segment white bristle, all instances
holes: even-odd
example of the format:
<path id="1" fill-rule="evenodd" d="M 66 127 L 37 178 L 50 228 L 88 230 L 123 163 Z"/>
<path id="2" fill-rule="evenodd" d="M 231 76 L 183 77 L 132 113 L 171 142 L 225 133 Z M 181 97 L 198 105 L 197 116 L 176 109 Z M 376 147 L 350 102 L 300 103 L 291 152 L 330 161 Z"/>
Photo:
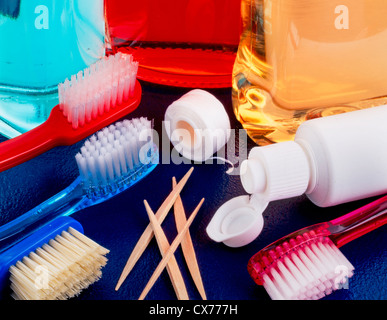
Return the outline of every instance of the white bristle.
<path id="1" fill-rule="evenodd" d="M 129 170 L 133 170 L 134 166 L 133 159 L 130 146 L 130 142 L 126 140 L 125 140 L 123 144 L 125 155 L 126 162 Z"/>
<path id="2" fill-rule="evenodd" d="M 147 143 L 140 141 L 144 135 L 144 131 L 148 131 L 151 126 L 151 121 L 145 118 L 140 119 L 123 120 L 101 130 L 85 141 L 80 153 L 76 155 L 76 159 L 80 173 L 84 183 L 85 188 L 93 190 L 95 192 L 108 186 L 113 189 L 128 178 L 131 174 L 137 170 L 144 164 L 148 164 L 150 160 L 139 155 L 140 149 Z"/>
<path id="3" fill-rule="evenodd" d="M 127 54 L 118 53 L 118 54 L 105 57 L 89 67 L 81 71 L 67 79 L 62 83 L 58 85 L 58 93 L 60 108 L 67 119 L 75 129 L 88 123 L 98 116 L 110 111 L 112 109 L 133 97 L 138 67 L 138 62 L 134 62 L 132 56 Z"/>
<path id="4" fill-rule="evenodd" d="M 115 175 L 116 176 L 118 177 L 121 176 L 121 170 L 119 158 L 119 154 L 117 150 L 118 149 L 113 149 L 111 152 L 112 157 L 113 161 L 113 163 Z"/>
<path id="5" fill-rule="evenodd" d="M 108 183 L 107 172 L 105 163 L 104 156 L 103 154 L 99 154 L 97 162 L 98 162 L 98 169 L 100 174 L 101 182 L 102 185 L 106 185 Z"/>
<path id="6" fill-rule="evenodd" d="M 308 234 L 303 234 L 304 240 L 301 245 L 297 245 L 296 241 L 293 239 L 276 248 L 269 251 L 270 259 L 262 259 L 261 265 L 266 269 L 262 277 L 263 285 L 270 296 L 274 300 L 307 300 L 311 299 L 315 300 L 320 299 L 336 290 L 353 275 L 354 267 L 345 257 L 329 238 L 313 238 L 308 235 L 314 235 L 313 230 Z"/>
<path id="7" fill-rule="evenodd" d="M 88 173 L 87 169 L 87 165 L 85 157 L 78 153 L 75 157 L 81 177 L 84 179 L 87 177 Z"/>
<path id="8" fill-rule="evenodd" d="M 109 181 L 114 181 L 115 178 L 113 166 L 113 160 L 111 155 L 108 151 L 104 156 L 105 162 L 106 167 Z"/>
<path id="9" fill-rule="evenodd" d="M 86 158 L 86 161 L 88 173 L 88 180 L 92 183 L 97 183 L 98 179 L 97 173 L 98 171 L 98 167 L 97 169 L 95 158 L 92 156 Z"/>
<path id="10" fill-rule="evenodd" d="M 123 146 L 119 144 L 116 148 L 117 148 L 119 158 L 120 166 L 122 170 L 122 173 L 125 174 L 128 172 L 128 167 L 126 161 L 125 154 Z"/>
<path id="11" fill-rule="evenodd" d="M 94 135 L 92 135 L 89 139 L 89 141 L 93 144 L 97 141 L 97 137 Z"/>
<path id="12" fill-rule="evenodd" d="M 106 255 L 110 252 L 78 231 L 70 227 L 67 231 L 63 231 L 62 233 L 22 259 L 9 268 L 10 276 L 12 295 L 16 300 L 62 300 L 71 298 L 75 296 L 94 282 L 99 280 L 102 274 L 101 269 L 106 265 L 107 261 Z"/>
<path id="13" fill-rule="evenodd" d="M 101 131 L 103 130 L 99 131 L 93 136 L 97 136 L 97 139 L 101 140 L 101 139 L 104 135 L 103 131 Z M 93 143 L 94 142 L 89 139 L 89 141 Z"/>

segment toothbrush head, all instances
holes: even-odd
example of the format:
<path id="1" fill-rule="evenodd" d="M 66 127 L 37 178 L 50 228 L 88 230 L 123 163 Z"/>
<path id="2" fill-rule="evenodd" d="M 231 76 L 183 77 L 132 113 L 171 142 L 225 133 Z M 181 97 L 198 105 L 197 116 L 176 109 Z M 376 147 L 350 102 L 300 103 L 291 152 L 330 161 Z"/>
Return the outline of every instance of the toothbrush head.
<path id="1" fill-rule="evenodd" d="M 159 161 L 158 147 L 153 143 L 152 121 L 145 118 L 136 118 L 131 120 L 126 119 L 104 128 L 87 139 L 75 158 L 80 174 L 71 184 L 60 192 L 24 214 L 0 226 L 0 254 L 8 248 L 35 231 L 37 227 L 58 216 L 67 216 L 85 208 L 104 202 L 135 185 L 153 171 Z"/>
<path id="2" fill-rule="evenodd" d="M 131 55 L 118 53 L 104 58 L 58 85 L 59 104 L 52 109 L 47 120 L 37 127 L 21 135 L 0 144 L 0 171 L 7 170 L 35 157 L 56 146 L 71 145 L 80 141 L 129 114 L 137 108 L 141 100 L 142 92 L 141 85 L 136 79 L 138 62 L 134 62 Z"/>
<path id="3" fill-rule="evenodd" d="M 103 58 L 77 74 L 58 85 L 59 106 L 63 114 L 75 130 L 94 120 L 127 101 L 134 96 L 138 66 L 138 62 L 133 61 L 132 55 L 119 53 Z"/>
<path id="4" fill-rule="evenodd" d="M 347 279 L 353 275 L 354 268 L 329 237 L 328 223 L 322 223 L 317 225 L 299 230 L 271 244 L 260 251 L 250 258 L 247 267 L 249 273 L 255 282 L 259 285 L 263 285 L 270 297 L 274 300 L 299 300 L 320 299 L 343 286 Z"/>
<path id="5" fill-rule="evenodd" d="M 0 298 L 10 295 L 16 300 L 60 300 L 72 298 L 93 283 L 99 280 L 102 275 L 102 268 L 106 265 L 108 250 L 84 235 L 82 225 L 71 217 L 59 217 L 37 229 L 34 233 L 0 254 Z"/>
<path id="6" fill-rule="evenodd" d="M 87 196 L 95 201 L 102 199 L 106 200 L 106 196 L 112 196 L 120 192 L 129 187 L 152 170 L 158 163 L 158 151 L 153 142 L 152 135 L 152 122 L 143 117 L 130 120 L 126 119 L 111 125 L 101 130 L 86 140 L 80 151 L 75 157 L 79 170 L 85 192 Z"/>

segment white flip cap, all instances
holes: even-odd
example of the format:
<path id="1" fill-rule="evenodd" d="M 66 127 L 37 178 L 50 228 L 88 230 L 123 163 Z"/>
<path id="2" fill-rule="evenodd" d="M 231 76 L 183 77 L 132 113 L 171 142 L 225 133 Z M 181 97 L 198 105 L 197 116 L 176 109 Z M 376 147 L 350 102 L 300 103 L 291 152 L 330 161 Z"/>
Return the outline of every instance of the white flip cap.
<path id="1" fill-rule="evenodd" d="M 165 128 L 168 136 L 177 151 L 187 159 L 201 162 L 205 161 L 222 148 L 226 144 L 230 137 L 230 121 L 227 113 L 223 105 L 218 99 L 208 92 L 200 89 L 194 89 L 184 95 L 169 106 L 165 114 Z"/>

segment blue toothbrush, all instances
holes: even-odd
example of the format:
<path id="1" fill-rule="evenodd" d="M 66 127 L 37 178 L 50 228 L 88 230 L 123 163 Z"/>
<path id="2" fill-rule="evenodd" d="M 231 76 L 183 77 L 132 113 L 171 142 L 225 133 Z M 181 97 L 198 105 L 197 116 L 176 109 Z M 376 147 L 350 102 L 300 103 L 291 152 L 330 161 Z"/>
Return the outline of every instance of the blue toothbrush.
<path id="1" fill-rule="evenodd" d="M 148 175 L 157 165 L 159 160 L 158 149 L 151 139 L 152 127 L 151 121 L 145 118 L 137 118 L 130 120 L 123 120 L 101 130 L 86 140 L 80 151 L 75 157 L 80 173 L 79 177 L 69 186 L 49 199 L 17 218 L 0 227 L 0 253 L 32 233 L 41 225 L 59 216 L 68 216 L 82 209 L 101 203 L 126 190 Z"/>
<path id="2" fill-rule="evenodd" d="M 63 300 L 71 298 L 77 295 L 102 277 L 102 268 L 106 265 L 108 260 L 106 256 L 110 251 L 83 234 L 83 227 L 79 222 L 69 217 L 59 217 L 38 228 L 38 229 L 32 234 L 16 244 L 8 250 L 0 254 L 0 299 L 10 296 L 17 300 Z"/>

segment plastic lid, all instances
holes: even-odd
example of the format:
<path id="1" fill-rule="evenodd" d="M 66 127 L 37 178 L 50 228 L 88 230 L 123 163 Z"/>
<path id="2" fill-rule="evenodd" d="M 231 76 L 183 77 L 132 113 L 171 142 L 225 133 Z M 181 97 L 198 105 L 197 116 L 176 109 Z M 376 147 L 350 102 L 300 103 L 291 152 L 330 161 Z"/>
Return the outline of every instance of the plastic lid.
<path id="1" fill-rule="evenodd" d="M 208 236 L 213 240 L 217 242 L 221 242 L 230 247 L 240 247 L 246 245 L 254 240 L 260 233 L 264 224 L 262 213 L 266 208 L 269 203 L 257 195 L 250 196 L 247 195 L 234 198 L 223 204 L 217 211 L 208 225 L 206 229 Z"/>
<path id="2" fill-rule="evenodd" d="M 195 89 L 190 91 L 171 104 L 167 109 L 165 115 L 165 126 L 166 132 L 175 149 L 187 159 L 201 162 L 205 161 L 222 148 L 226 144 L 230 137 L 230 121 L 227 113 L 223 105 L 217 98 L 207 91 L 199 89 Z"/>
<path id="3" fill-rule="evenodd" d="M 309 163 L 306 155 L 301 146 L 297 143 L 293 141 L 289 141 L 261 147 L 256 147 L 252 149 L 247 160 L 241 164 L 241 181 L 244 188 L 250 194 L 260 193 L 269 201 L 289 198 L 303 194 L 306 190 L 309 184 L 310 170 Z"/>

